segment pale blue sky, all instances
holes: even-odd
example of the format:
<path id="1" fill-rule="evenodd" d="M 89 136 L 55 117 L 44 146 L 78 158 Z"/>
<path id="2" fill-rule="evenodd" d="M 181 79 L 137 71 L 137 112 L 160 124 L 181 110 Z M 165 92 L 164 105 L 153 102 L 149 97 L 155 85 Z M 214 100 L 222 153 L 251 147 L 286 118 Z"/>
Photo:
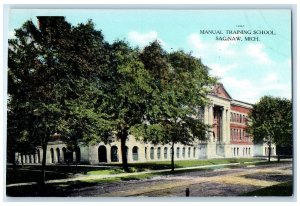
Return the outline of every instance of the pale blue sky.
<path id="1" fill-rule="evenodd" d="M 167 51 L 182 49 L 186 51 L 191 51 L 193 55 L 201 58 L 204 64 L 211 68 L 211 74 L 218 76 L 231 96 L 235 99 L 251 103 L 255 103 L 264 95 L 270 95 L 291 98 L 291 18 L 289 10 L 176 10 L 90 10 L 62 10 L 11 10 L 9 21 L 9 34 L 13 37 L 13 30 L 22 26 L 25 21 L 31 19 L 36 22 L 36 16 L 56 15 L 65 16 L 67 21 L 74 25 L 92 19 L 95 24 L 97 29 L 102 30 L 106 40 L 111 42 L 117 39 L 125 39 L 133 46 L 138 46 L 142 47 L 151 41 L 158 39 Z M 218 41 L 215 40 L 215 35 L 201 35 L 199 30 L 235 30 L 240 29 L 235 25 L 243 25 L 242 29 L 252 30 L 273 30 L 277 35 L 258 35 L 260 41 L 242 41 L 238 42 Z M 247 35 L 240 35 L 242 39 Z"/>

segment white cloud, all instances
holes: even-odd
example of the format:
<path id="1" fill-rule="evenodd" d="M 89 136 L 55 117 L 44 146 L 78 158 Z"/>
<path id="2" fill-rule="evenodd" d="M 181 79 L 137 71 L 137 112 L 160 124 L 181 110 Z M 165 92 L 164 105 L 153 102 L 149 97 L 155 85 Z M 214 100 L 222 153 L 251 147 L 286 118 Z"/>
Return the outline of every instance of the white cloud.
<path id="1" fill-rule="evenodd" d="M 221 78 L 226 75 L 226 73 L 237 67 L 237 65 L 235 64 L 225 65 L 215 64 L 211 64 L 208 66 L 212 69 L 211 70 L 210 74 L 217 77 Z"/>
<path id="2" fill-rule="evenodd" d="M 255 60 L 262 64 L 270 64 L 271 62 L 271 60 L 268 54 L 264 51 L 264 47 L 266 47 L 261 43 L 251 43 L 249 44 L 248 44 L 245 50 L 246 55 L 247 54 Z"/>
<path id="3" fill-rule="evenodd" d="M 236 56 L 238 52 L 234 46 L 237 42 L 233 41 L 215 41 L 205 42 L 202 40 L 200 35 L 196 33 L 191 33 L 187 38 L 187 42 L 190 47 L 192 50 L 194 55 L 203 59 L 206 59 L 212 56 L 218 57 L 222 56 L 227 57 L 231 57 Z"/>
<path id="4" fill-rule="evenodd" d="M 155 31 L 151 31 L 147 33 L 141 33 L 136 31 L 132 31 L 128 33 L 128 39 L 134 43 L 141 47 L 144 47 L 151 42 L 156 40 L 160 42 L 162 46 L 164 46 L 166 45 L 164 41 L 163 41 L 159 38 L 158 37 L 158 33 Z"/>

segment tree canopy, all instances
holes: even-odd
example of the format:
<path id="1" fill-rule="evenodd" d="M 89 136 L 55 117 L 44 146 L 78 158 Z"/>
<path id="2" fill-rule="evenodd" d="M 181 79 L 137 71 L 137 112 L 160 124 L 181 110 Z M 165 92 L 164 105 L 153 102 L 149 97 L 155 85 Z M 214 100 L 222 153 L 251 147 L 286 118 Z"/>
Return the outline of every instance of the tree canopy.
<path id="1" fill-rule="evenodd" d="M 265 96 L 260 99 L 260 101 L 254 105 L 249 115 L 250 120 L 248 125 L 249 131 L 253 138 L 254 143 L 267 143 L 269 147 L 269 161 L 270 159 L 270 151 L 271 144 L 275 144 L 279 146 L 292 146 L 292 103 L 290 100 L 277 97 Z"/>
<path id="2" fill-rule="evenodd" d="M 173 144 L 177 143 L 191 144 L 196 140 L 205 140 L 208 128 L 201 120 L 204 106 L 209 102 L 207 95 L 211 86 L 215 83 L 215 79 L 209 76 L 208 68 L 202 64 L 201 60 L 183 51 L 166 52 L 156 40 L 142 50 L 131 48 L 127 42 L 118 40 L 112 43 L 106 42 L 101 32 L 96 30 L 92 21 L 74 26 L 65 21 L 64 17 L 38 17 L 39 25 L 35 26 L 32 21 L 27 21 L 21 28 L 16 30 L 16 38 L 9 40 L 8 83 L 9 102 L 8 107 L 8 130 L 9 148 L 13 148 L 12 154 L 16 151 L 22 151 L 16 145 L 29 144 L 28 150 L 33 149 L 37 146 L 43 146 L 43 167 L 45 166 L 47 145 L 52 135 L 58 133 L 71 149 L 75 149 L 79 142 L 89 144 L 116 138 L 121 141 L 121 145 L 123 168 L 128 171 L 126 152 L 126 143 L 129 134 L 133 134 L 137 137 L 144 136 L 140 140 L 154 143 Z"/>

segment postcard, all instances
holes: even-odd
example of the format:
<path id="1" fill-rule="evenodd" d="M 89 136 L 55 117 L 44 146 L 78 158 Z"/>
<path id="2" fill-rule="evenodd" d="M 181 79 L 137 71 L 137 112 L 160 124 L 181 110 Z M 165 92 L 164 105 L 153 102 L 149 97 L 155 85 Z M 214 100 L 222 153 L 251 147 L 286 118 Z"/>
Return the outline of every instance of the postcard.
<path id="1" fill-rule="evenodd" d="M 6 194 L 7 198 L 24 197 L 100 197 L 132 197 L 198 197 L 293 197 L 293 179 L 292 78 L 292 9 L 150 9 L 136 9 L 10 9 L 8 25 L 8 54 L 7 131 Z"/>

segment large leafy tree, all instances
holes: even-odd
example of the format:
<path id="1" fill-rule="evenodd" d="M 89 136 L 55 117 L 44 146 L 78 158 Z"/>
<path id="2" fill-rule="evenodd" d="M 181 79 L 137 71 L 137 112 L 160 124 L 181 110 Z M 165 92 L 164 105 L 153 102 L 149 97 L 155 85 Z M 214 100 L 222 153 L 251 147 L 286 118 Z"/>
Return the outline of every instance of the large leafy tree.
<path id="1" fill-rule="evenodd" d="M 144 141 L 149 141 L 155 143 L 171 144 L 172 151 L 171 160 L 171 167 L 174 172 L 174 145 L 177 143 L 188 145 L 194 144 L 196 140 L 206 140 L 209 126 L 204 124 L 202 120 L 203 116 L 203 109 L 205 105 L 209 103 L 207 96 L 210 87 L 215 83 L 215 79 L 209 76 L 208 72 L 208 68 L 203 65 L 200 60 L 182 51 L 179 51 L 168 54 L 162 49 L 159 43 L 156 41 L 145 47 L 141 54 L 141 58 L 146 67 L 155 79 L 153 84 L 152 103 L 150 108 L 147 113 L 147 120 L 144 125 L 134 128 L 133 132 L 142 137 Z"/>
<path id="2" fill-rule="evenodd" d="M 9 96 L 8 111 L 8 143 L 8 150 L 21 148 L 14 145 L 21 142 L 30 143 L 30 148 L 37 146 L 41 146 L 43 151 L 42 164 L 42 175 L 41 182 L 44 183 L 45 179 L 46 153 L 48 143 L 51 137 L 54 133 L 59 132 L 66 141 L 72 145 L 77 142 L 76 137 L 81 136 L 85 139 L 94 139 L 94 137 L 101 137 L 101 133 L 107 131 L 102 127 L 98 127 L 104 122 L 102 114 L 95 110 L 94 107 L 101 95 L 101 83 L 97 77 L 101 72 L 105 66 L 105 55 L 102 49 L 105 45 L 102 35 L 100 32 L 94 30 L 92 23 L 82 24 L 77 27 L 73 27 L 62 17 L 38 17 L 38 27 L 31 21 L 27 21 L 21 28 L 16 30 L 16 38 L 9 40 L 8 75 L 8 92 Z M 93 123 L 96 127 L 90 127 Z M 12 150 L 11 155 L 16 151 Z"/>
<path id="3" fill-rule="evenodd" d="M 99 100 L 100 104 L 98 109 L 108 115 L 106 119 L 111 127 L 111 136 L 116 138 L 121 142 L 122 162 L 124 171 L 129 171 L 127 160 L 126 142 L 131 128 L 144 122 L 144 114 L 149 104 L 150 103 L 146 100 L 150 98 L 152 88 L 149 86 L 151 82 L 151 77 L 148 72 L 144 67 L 138 56 L 138 51 L 129 47 L 127 43 L 123 41 L 116 41 L 109 46 L 109 69 L 100 77 L 104 81 L 105 87 L 103 89 L 104 97 Z"/>
<path id="4" fill-rule="evenodd" d="M 292 104 L 290 100 L 282 98 L 267 96 L 265 96 L 260 99 L 260 101 L 254 105 L 249 115 L 249 126 L 248 124 L 249 131 L 253 138 L 254 143 L 266 143 L 268 146 L 268 161 L 270 161 L 271 153 L 271 145 L 275 144 L 278 146 L 292 146 Z M 280 157 L 280 153 L 278 151 L 278 161 Z"/>

